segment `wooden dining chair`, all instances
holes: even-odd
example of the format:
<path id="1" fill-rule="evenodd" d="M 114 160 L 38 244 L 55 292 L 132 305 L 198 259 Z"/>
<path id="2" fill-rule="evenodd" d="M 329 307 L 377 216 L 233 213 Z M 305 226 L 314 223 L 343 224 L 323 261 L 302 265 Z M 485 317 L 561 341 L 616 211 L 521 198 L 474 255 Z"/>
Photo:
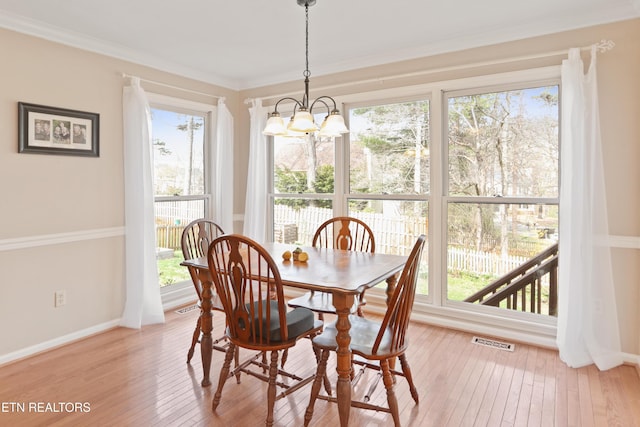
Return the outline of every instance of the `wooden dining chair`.
<path id="1" fill-rule="evenodd" d="M 202 257 L 206 257 L 209 246 L 212 241 L 219 236 L 224 234 L 222 228 L 213 221 L 202 218 L 193 221 L 188 224 L 183 231 L 181 238 L 181 247 L 184 259 L 188 260 Z M 202 284 L 198 276 L 196 267 L 187 267 L 198 297 L 198 305 L 201 309 L 202 295 Z M 189 363 L 194 354 L 195 346 L 200 340 L 201 330 L 201 320 L 199 315 L 196 326 L 193 334 L 191 346 L 188 352 L 187 363 Z M 221 312 L 225 312 L 217 295 L 217 293 L 213 292 L 212 301 L 212 309 Z M 226 347 L 217 345 L 225 338 L 222 337 L 213 341 L 214 350 L 226 351 Z"/>
<path id="2" fill-rule="evenodd" d="M 273 426 L 273 413 L 275 401 L 289 394 L 312 381 L 314 375 L 304 378 L 289 374 L 278 368 L 279 352 L 294 347 L 299 339 L 318 334 L 322 329 L 322 321 L 316 320 L 312 311 L 304 308 L 297 308 L 287 312 L 281 277 L 277 266 L 267 251 L 260 245 L 247 237 L 235 234 L 219 236 L 210 244 L 208 255 L 209 269 L 226 315 L 227 324 L 226 333 L 229 344 L 219 378 L 212 405 L 214 412 L 220 402 L 222 391 L 226 380 L 241 371 L 268 382 L 266 426 Z M 262 363 L 253 358 L 247 363 L 242 363 L 231 371 L 230 366 L 237 347 L 252 350 L 264 355 L 271 351 L 270 364 Z M 251 362 L 263 368 L 262 372 L 249 371 Z M 277 381 L 278 375 L 286 376 L 287 380 Z M 276 396 L 277 387 L 284 388 L 284 391 Z M 264 375 L 264 370 L 268 370 L 268 376 Z"/>
<path id="3" fill-rule="evenodd" d="M 374 235 L 370 227 L 360 219 L 344 216 L 329 219 L 319 226 L 314 235 L 312 245 L 317 248 L 328 248 L 375 253 L 375 242 Z M 289 300 L 288 305 L 292 307 L 304 307 L 318 313 L 320 319 L 324 319 L 324 314 L 336 314 L 332 299 L 332 293 L 310 291 L 301 296 Z M 362 308 L 366 303 L 363 292 L 358 297 L 355 308 L 359 316 L 363 316 Z"/>
<path id="4" fill-rule="evenodd" d="M 412 398 L 417 404 L 420 398 L 413 382 L 410 368 L 405 355 L 408 346 L 407 331 L 414 300 L 420 263 L 426 237 L 422 234 L 417 240 L 407 261 L 399 279 L 396 288 L 389 301 L 387 311 L 381 323 L 358 316 L 350 316 L 351 327 L 350 332 L 351 340 L 350 347 L 353 354 L 357 356 L 353 362 L 379 371 L 387 391 L 387 407 L 372 404 L 367 400 L 374 390 L 369 391 L 362 401 L 352 400 L 351 406 L 361 408 L 391 413 L 396 427 L 400 426 L 398 406 L 394 391 L 394 375 L 404 376 L 407 380 Z M 314 405 L 317 398 L 337 402 L 336 397 L 320 395 L 320 387 L 326 371 L 327 362 L 331 351 L 337 351 L 337 331 L 335 323 L 325 325 L 324 331 L 312 340 L 314 348 L 322 351 L 311 393 L 310 402 L 305 414 L 304 426 L 307 426 L 313 416 Z M 402 372 L 392 370 L 390 364 L 397 356 L 400 360 Z"/>

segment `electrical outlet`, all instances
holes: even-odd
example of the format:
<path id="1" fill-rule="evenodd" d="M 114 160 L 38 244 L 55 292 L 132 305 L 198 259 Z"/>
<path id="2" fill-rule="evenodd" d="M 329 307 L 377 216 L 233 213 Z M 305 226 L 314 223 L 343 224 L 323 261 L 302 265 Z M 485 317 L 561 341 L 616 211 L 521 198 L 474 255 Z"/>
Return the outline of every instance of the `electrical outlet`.
<path id="1" fill-rule="evenodd" d="M 60 307 L 66 304 L 66 292 L 65 290 L 55 291 L 55 297 L 54 306 L 56 307 Z"/>

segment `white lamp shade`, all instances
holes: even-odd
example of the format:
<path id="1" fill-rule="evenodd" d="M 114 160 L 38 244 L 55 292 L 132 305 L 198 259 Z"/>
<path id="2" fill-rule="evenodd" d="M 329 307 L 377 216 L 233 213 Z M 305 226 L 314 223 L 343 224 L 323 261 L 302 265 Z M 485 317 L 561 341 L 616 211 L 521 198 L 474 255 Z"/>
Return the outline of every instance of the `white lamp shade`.
<path id="1" fill-rule="evenodd" d="M 278 115 L 272 115 L 268 120 L 262 134 L 273 136 L 283 135 L 287 134 L 287 130 L 285 126 L 282 118 Z"/>
<path id="2" fill-rule="evenodd" d="M 289 130 L 297 132 L 314 132 L 318 130 L 318 128 L 314 121 L 313 117 L 308 110 L 301 110 L 297 111 L 293 117 L 289 126 Z"/>
<path id="3" fill-rule="evenodd" d="M 330 138 L 341 137 L 342 135 L 341 133 L 336 131 L 333 128 L 332 130 L 330 124 L 328 127 L 328 120 L 327 120 L 329 116 L 327 116 L 320 127 L 320 129 L 317 136 Z"/>
<path id="4" fill-rule="evenodd" d="M 340 136 L 340 134 L 349 133 L 349 129 L 345 125 L 343 117 L 339 114 L 335 113 L 331 113 L 324 121 L 321 128 L 321 133 L 324 128 L 324 134 L 331 135 Z"/>
<path id="5" fill-rule="evenodd" d="M 287 131 L 286 135 L 283 136 L 287 137 L 294 138 L 299 138 L 304 136 L 308 134 L 309 133 L 292 130 L 293 118 L 294 117 L 290 118 L 289 122 L 287 126 Z"/>

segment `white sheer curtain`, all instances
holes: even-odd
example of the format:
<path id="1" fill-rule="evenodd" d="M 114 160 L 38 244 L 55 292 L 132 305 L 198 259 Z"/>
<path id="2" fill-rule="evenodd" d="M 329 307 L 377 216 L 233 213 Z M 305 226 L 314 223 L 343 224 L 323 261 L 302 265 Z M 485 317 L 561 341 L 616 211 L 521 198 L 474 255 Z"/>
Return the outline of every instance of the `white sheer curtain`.
<path id="1" fill-rule="evenodd" d="M 262 134 L 267 118 L 268 109 L 263 107 L 260 99 L 252 100 L 252 105 L 249 110 L 250 114 L 250 144 L 245 213 L 243 233 L 251 238 L 260 242 L 266 240 L 267 234 L 268 178 L 268 148 L 267 137 Z"/>
<path id="2" fill-rule="evenodd" d="M 211 125 L 211 134 L 214 135 L 214 148 L 210 150 L 212 157 L 210 164 L 215 165 L 215 174 L 212 174 L 213 181 L 212 185 L 214 201 L 213 220 L 227 233 L 233 233 L 233 197 L 234 193 L 233 188 L 233 153 L 234 123 L 233 118 L 226 104 L 224 98 L 219 98 L 217 107 L 214 111 L 215 119 L 212 116 Z"/>
<path id="3" fill-rule="evenodd" d="M 596 47 L 591 48 L 591 61 L 586 75 L 578 47 L 569 51 L 569 58 L 562 63 L 562 110 L 560 220 L 559 228 L 560 240 L 559 298 L 557 342 L 561 359 L 571 367 L 579 367 L 594 363 L 602 371 L 623 364 L 621 349 L 615 295 L 612 274 L 610 249 L 607 245 L 608 225 L 599 122 L 596 65 Z"/>
<path id="4" fill-rule="evenodd" d="M 122 327 L 139 328 L 143 325 L 164 322 L 164 318 L 156 262 L 155 222 L 154 215 L 152 157 L 150 127 L 150 110 L 146 95 L 138 78 L 132 76 L 130 85 L 123 88 L 123 120 L 125 203 L 125 243 L 126 301 L 121 320 Z"/>

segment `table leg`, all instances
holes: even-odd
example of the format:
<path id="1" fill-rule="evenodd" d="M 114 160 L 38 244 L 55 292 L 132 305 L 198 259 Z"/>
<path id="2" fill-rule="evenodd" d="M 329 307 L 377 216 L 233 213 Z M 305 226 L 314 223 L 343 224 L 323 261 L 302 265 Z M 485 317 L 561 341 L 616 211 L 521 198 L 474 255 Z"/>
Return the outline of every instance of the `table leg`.
<path id="1" fill-rule="evenodd" d="M 350 376 L 351 366 L 351 355 L 350 344 L 351 338 L 349 333 L 350 327 L 349 316 L 350 310 L 354 302 L 354 295 L 348 295 L 337 293 L 333 294 L 333 301 L 338 317 L 336 323 L 337 334 L 336 341 L 338 346 L 337 351 L 337 368 L 338 378 L 336 390 L 340 422 L 341 427 L 348 426 L 351 403 L 351 380 Z"/>
<path id="2" fill-rule="evenodd" d="M 204 387 L 211 385 L 210 376 L 210 371 L 213 345 L 212 340 L 212 331 L 213 327 L 212 322 L 213 315 L 211 310 L 212 304 L 212 282 L 208 271 L 200 269 L 198 273 L 200 281 L 202 284 L 202 290 L 201 294 L 202 298 L 201 305 L 201 324 L 202 336 L 200 344 L 203 369 L 203 379 L 200 385 Z"/>
<path id="3" fill-rule="evenodd" d="M 388 305 L 390 300 L 395 290 L 398 278 L 398 274 L 394 274 L 386 279 L 387 286 L 386 293 L 386 303 L 388 307 Z"/>

